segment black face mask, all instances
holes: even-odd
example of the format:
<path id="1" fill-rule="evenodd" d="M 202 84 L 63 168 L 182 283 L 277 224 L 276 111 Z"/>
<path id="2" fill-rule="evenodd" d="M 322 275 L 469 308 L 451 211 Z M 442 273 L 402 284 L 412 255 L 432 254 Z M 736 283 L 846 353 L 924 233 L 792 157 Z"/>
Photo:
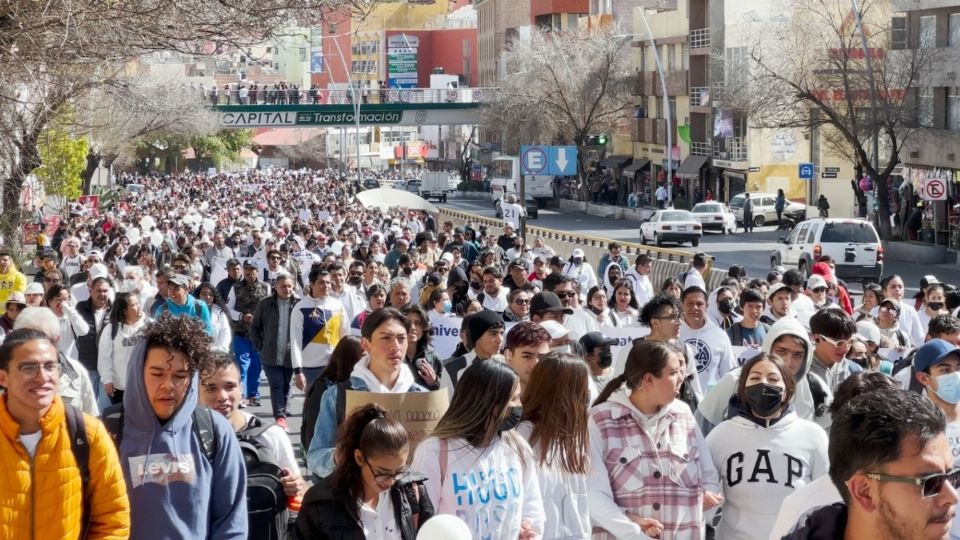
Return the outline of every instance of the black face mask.
<path id="1" fill-rule="evenodd" d="M 605 369 L 612 366 L 613 360 L 612 354 L 609 350 L 602 352 L 598 353 L 598 366 Z"/>
<path id="2" fill-rule="evenodd" d="M 945 304 L 942 302 L 930 302 L 927 304 L 930 309 L 935 311 L 939 311 L 943 309 Z"/>
<path id="3" fill-rule="evenodd" d="M 734 309 L 734 302 L 731 300 L 723 300 L 718 303 L 718 309 L 721 313 L 725 315 L 729 315 Z"/>
<path id="4" fill-rule="evenodd" d="M 362 277 L 351 277 L 346 281 L 351 285 L 356 286 L 361 284 L 362 282 Z"/>
<path id="5" fill-rule="evenodd" d="M 402 269 L 403 275 L 404 273 L 407 277 L 408 276 L 412 275 L 413 272 L 413 268 L 411 267 L 405 267 Z"/>
<path id="6" fill-rule="evenodd" d="M 470 285 L 471 288 L 477 290 L 481 289 L 482 287 L 482 283 L 480 282 L 471 282 Z"/>
<path id="7" fill-rule="evenodd" d="M 522 406 L 514 406 L 510 408 L 508 416 L 502 420 L 497 432 L 502 433 L 513 429 L 520 423 L 522 415 Z"/>
<path id="8" fill-rule="evenodd" d="M 782 404 L 783 400 L 783 389 L 777 386 L 770 385 L 765 383 L 760 383 L 745 387 L 745 391 L 747 404 L 753 412 L 755 414 L 761 417 L 768 417 L 773 415 Z"/>

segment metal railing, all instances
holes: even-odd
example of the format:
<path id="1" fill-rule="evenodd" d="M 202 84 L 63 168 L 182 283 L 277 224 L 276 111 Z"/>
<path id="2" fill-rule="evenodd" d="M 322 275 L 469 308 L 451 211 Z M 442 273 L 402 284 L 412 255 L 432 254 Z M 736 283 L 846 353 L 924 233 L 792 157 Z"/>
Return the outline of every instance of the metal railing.
<path id="1" fill-rule="evenodd" d="M 690 144 L 690 154 L 698 156 L 711 156 L 711 147 L 710 143 L 704 142 L 692 141 Z"/>
<path id="2" fill-rule="evenodd" d="M 689 41 L 689 45 L 691 49 L 711 47 L 711 41 L 710 28 L 702 28 L 698 29 L 690 30 Z"/>
<path id="3" fill-rule="evenodd" d="M 714 143 L 714 157 L 732 161 L 744 161 L 748 160 L 748 145 L 744 142 L 742 138 L 726 138 L 721 141 L 717 139 Z"/>
<path id="4" fill-rule="evenodd" d="M 710 100 L 710 87 L 691 87 L 689 92 L 690 106 L 695 107 L 709 106 Z"/>
<path id="5" fill-rule="evenodd" d="M 353 104 L 354 91 L 350 89 L 331 90 L 311 88 L 275 88 L 271 86 L 264 88 L 240 87 L 232 85 L 229 89 L 218 88 L 215 92 L 211 89 L 205 89 L 201 95 L 200 90 L 196 90 L 198 97 L 212 106 L 233 105 L 292 105 Z M 371 88 L 358 91 L 361 104 L 374 104 L 403 103 L 417 104 L 432 103 L 480 103 L 489 98 L 496 89 L 492 88 L 469 88 L 447 89 L 415 88 L 403 89 L 389 88 L 385 89 Z"/>

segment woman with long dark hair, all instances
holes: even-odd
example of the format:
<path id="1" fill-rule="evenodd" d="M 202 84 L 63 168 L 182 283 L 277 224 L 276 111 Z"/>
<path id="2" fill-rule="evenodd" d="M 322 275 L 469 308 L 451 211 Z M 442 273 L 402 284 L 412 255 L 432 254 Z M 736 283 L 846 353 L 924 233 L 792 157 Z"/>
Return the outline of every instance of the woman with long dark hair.
<path id="1" fill-rule="evenodd" d="M 594 527 L 604 530 L 593 539 L 608 539 L 646 536 L 679 540 L 703 539 L 705 526 L 703 512 L 720 503 L 718 474 L 689 407 L 676 399 L 685 376 L 683 352 L 667 342 L 643 341 L 634 344 L 628 356 L 624 372 L 606 385 L 590 411 L 589 429 L 591 470 L 589 481 L 590 516 Z"/>
<path id="2" fill-rule="evenodd" d="M 354 410 L 340 427 L 335 456 L 336 466 L 332 474 L 309 489 L 305 495 L 296 522 L 296 530 L 300 538 L 340 540 L 347 538 L 399 538 L 403 540 L 414 540 L 421 525 L 433 515 L 433 508 L 424 484 L 424 476 L 410 471 L 406 464 L 409 451 L 408 435 L 400 423 L 385 416 L 387 412 L 377 404 L 370 404 Z"/>
<path id="3" fill-rule="evenodd" d="M 578 356 L 556 352 L 548 355 L 534 367 L 522 396 L 523 410 L 522 421 L 517 430 L 530 444 L 534 453 L 545 515 L 544 540 L 588 540 L 591 534 L 587 486 L 589 467 L 589 449 L 587 428 L 589 391 L 588 386 L 589 374 L 587 366 Z"/>
<path id="4" fill-rule="evenodd" d="M 231 328 L 228 308 L 214 285 L 208 282 L 203 282 L 197 289 L 197 295 L 198 299 L 206 303 L 210 313 L 210 317 L 214 332 L 213 336 L 214 338 L 213 347 L 217 350 L 224 352 L 230 352 L 232 340 L 232 332 Z"/>
<path id="5" fill-rule="evenodd" d="M 116 295 L 109 317 L 109 322 L 103 329 L 99 338 L 97 367 L 105 392 L 113 404 L 122 403 L 127 377 L 127 366 L 134 347 L 138 341 L 138 334 L 149 321 L 143 312 L 137 293 L 121 292 Z"/>
<path id="6" fill-rule="evenodd" d="M 449 408 L 431 435 L 417 447 L 412 468 L 427 476 L 426 487 L 434 500 L 438 513 L 457 515 L 467 523 L 474 538 L 519 539 L 525 540 L 539 537 L 544 531 L 544 514 L 536 467 L 530 447 L 514 428 L 520 423 L 522 414 L 519 377 L 511 367 L 500 361 L 488 360 L 474 363 L 462 373 Z M 478 496 L 482 492 L 497 496 Z"/>
<path id="7" fill-rule="evenodd" d="M 386 305 L 387 295 L 387 290 L 381 283 L 375 283 L 366 288 L 367 306 L 365 310 L 357 315 L 353 320 L 350 327 L 358 331 L 362 326 L 364 321 L 369 314 L 378 309 L 382 308 Z"/>
<path id="8" fill-rule="evenodd" d="M 637 326 L 640 306 L 637 301 L 634 289 L 630 282 L 626 280 L 618 280 L 613 287 L 613 292 L 608 302 L 608 306 L 610 309 L 610 319 L 613 326 L 618 327 L 630 327 Z"/>
<path id="9" fill-rule="evenodd" d="M 410 330 L 408 334 L 407 349 L 404 360 L 412 371 L 416 382 L 429 390 L 438 390 L 440 386 L 440 376 L 442 369 L 442 363 L 440 358 L 431 346 L 432 328 L 426 312 L 420 305 L 409 304 L 400 310 L 410 323 Z"/>

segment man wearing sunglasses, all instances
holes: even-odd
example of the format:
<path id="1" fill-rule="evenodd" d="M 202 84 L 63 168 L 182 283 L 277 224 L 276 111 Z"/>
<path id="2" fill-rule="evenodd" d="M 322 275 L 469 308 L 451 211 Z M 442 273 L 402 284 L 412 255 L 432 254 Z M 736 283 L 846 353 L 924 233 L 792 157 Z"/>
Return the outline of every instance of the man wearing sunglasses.
<path id="1" fill-rule="evenodd" d="M 947 421 L 942 411 L 918 394 L 900 390 L 862 394 L 850 400 L 846 406 L 836 412 L 830 432 L 830 476 L 844 502 L 822 507 L 804 517 L 793 531 L 783 538 L 790 540 L 829 538 L 849 540 L 862 538 L 881 539 L 948 539 L 954 521 L 958 499 L 957 486 L 960 482 L 960 470 L 956 469 L 946 430 Z"/>
<path id="2" fill-rule="evenodd" d="M 844 312 L 838 305 L 817 311 L 810 319 L 810 328 L 815 346 L 811 371 L 826 382 L 831 393 L 836 392 L 837 387 L 851 374 L 863 370 L 858 365 L 846 359 L 846 355 L 850 347 L 850 340 L 856 332 L 856 326 L 852 318 Z"/>

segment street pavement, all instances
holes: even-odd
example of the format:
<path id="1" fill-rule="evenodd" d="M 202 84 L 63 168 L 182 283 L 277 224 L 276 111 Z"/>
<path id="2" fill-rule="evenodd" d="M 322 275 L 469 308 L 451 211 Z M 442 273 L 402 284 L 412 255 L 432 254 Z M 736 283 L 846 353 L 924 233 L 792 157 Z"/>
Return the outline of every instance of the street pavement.
<path id="1" fill-rule="evenodd" d="M 770 254 L 776 249 L 779 237 L 788 234 L 777 230 L 775 226 L 756 227 L 752 233 L 723 234 L 712 232 L 705 232 L 698 249 L 688 245 L 676 246 L 680 249 L 705 252 L 715 257 L 717 267 L 726 268 L 734 264 L 742 264 L 750 277 L 765 277 L 770 270 Z M 547 228 L 581 233 L 602 238 L 639 243 L 639 224 L 635 222 L 598 217 L 579 212 L 551 209 L 539 209 L 539 219 L 527 221 L 529 225 Z M 921 277 L 927 274 L 934 274 L 942 281 L 960 285 L 960 264 L 926 265 L 902 261 L 886 260 L 884 268 L 884 275 L 895 273 L 903 276 L 910 294 L 916 292 Z M 493 218 L 495 214 L 492 203 L 488 201 L 462 200 L 450 200 L 440 206 Z M 858 292 L 862 289 L 860 283 L 849 283 L 852 292 Z"/>

